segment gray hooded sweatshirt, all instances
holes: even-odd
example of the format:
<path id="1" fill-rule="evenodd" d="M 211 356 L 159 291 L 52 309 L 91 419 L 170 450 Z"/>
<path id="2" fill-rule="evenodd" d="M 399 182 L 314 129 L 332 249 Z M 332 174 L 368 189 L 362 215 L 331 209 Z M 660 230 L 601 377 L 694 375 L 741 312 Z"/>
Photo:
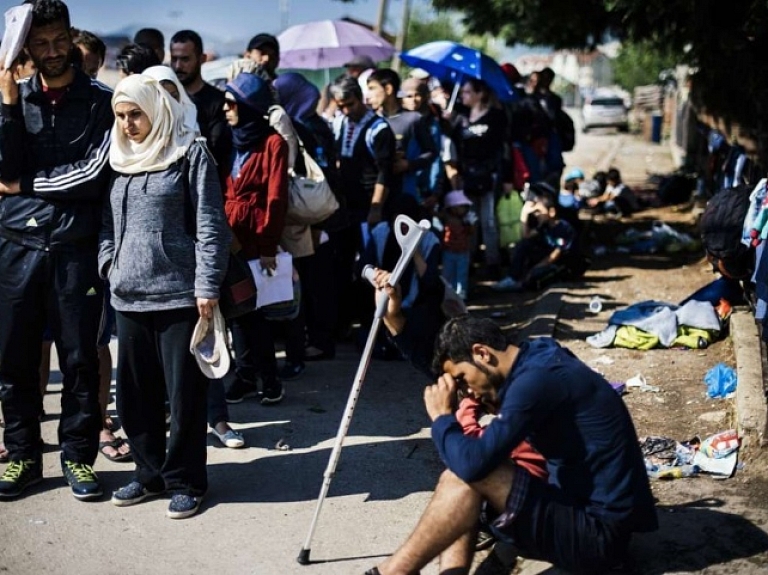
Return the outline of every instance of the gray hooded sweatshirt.
<path id="1" fill-rule="evenodd" d="M 105 205 L 102 229 L 100 235 L 99 266 L 102 277 L 109 280 L 112 304 L 116 310 L 126 312 L 148 312 L 196 306 L 196 298 L 218 298 L 220 286 L 226 273 L 231 236 L 224 211 L 222 191 L 214 162 L 203 141 L 195 141 L 188 150 L 188 187 L 182 181 L 182 160 L 162 171 L 128 175 L 116 173 L 111 186 L 110 199 Z"/>

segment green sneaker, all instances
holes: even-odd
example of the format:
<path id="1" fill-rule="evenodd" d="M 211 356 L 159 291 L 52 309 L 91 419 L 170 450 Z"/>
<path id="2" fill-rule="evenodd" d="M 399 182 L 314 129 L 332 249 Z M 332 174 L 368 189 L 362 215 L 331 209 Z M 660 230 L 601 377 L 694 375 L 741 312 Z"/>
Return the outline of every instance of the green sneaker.
<path id="1" fill-rule="evenodd" d="M 61 457 L 62 471 L 66 479 L 72 490 L 74 497 L 80 500 L 90 500 L 98 498 L 102 496 L 102 489 L 98 477 L 92 467 L 92 466 L 64 459 L 64 455 L 62 452 Z"/>
<path id="2" fill-rule="evenodd" d="M 7 499 L 16 497 L 22 494 L 26 488 L 39 482 L 42 480 L 42 467 L 40 462 L 35 460 L 22 460 L 20 461 L 10 461 L 0 479 L 0 498 Z"/>

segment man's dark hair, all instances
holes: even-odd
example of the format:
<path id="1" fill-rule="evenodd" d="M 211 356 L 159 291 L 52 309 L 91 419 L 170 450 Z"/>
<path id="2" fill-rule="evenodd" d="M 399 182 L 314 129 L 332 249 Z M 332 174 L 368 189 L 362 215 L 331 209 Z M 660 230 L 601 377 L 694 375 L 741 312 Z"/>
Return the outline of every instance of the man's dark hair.
<path id="1" fill-rule="evenodd" d="M 471 347 L 475 344 L 483 344 L 497 351 L 507 350 L 508 342 L 499 326 L 492 319 L 475 317 L 466 314 L 448 320 L 441 329 L 437 337 L 432 367 L 434 372 L 439 374 L 443 372 L 443 365 L 449 360 L 454 363 L 467 362 L 474 363 Z"/>
<path id="2" fill-rule="evenodd" d="M 195 51 L 198 56 L 203 55 L 203 41 L 199 34 L 191 30 L 182 30 L 177 32 L 172 36 L 170 44 L 191 42 L 194 46 Z"/>
<path id="3" fill-rule="evenodd" d="M 615 168 L 610 168 L 607 173 L 606 178 L 608 182 L 612 182 L 617 184 L 622 182 L 621 174 L 619 170 Z"/>
<path id="4" fill-rule="evenodd" d="M 549 67 L 544 67 L 538 74 L 540 80 L 548 86 L 551 84 L 555 76 L 555 72 Z"/>
<path id="5" fill-rule="evenodd" d="M 361 101 L 363 100 L 362 90 L 356 78 L 346 75 L 345 75 L 333 83 L 330 88 L 331 95 L 336 99 L 340 100 L 344 100 L 350 97 L 353 97 Z"/>
<path id="6" fill-rule="evenodd" d="M 133 42 L 136 44 L 143 44 L 155 50 L 164 50 L 165 44 L 164 35 L 158 29 L 152 28 L 141 28 L 134 36 Z"/>
<path id="7" fill-rule="evenodd" d="M 85 30 L 78 30 L 74 32 L 73 43 L 77 46 L 84 46 L 89 52 L 94 53 L 98 56 L 99 60 L 103 63 L 106 57 L 106 45 L 97 35 Z"/>
<path id="8" fill-rule="evenodd" d="M 32 27 L 39 27 L 45 26 L 60 22 L 63 22 L 68 30 L 71 26 L 70 16 L 67 5 L 59 0 L 26 0 L 24 4 L 32 4 L 33 8 L 32 13 Z"/>
<path id="9" fill-rule="evenodd" d="M 161 64 L 157 55 L 150 47 L 144 45 L 134 44 L 129 44 L 122 49 L 116 60 L 116 64 L 118 69 L 129 75 L 142 73 L 147 68 Z"/>
<path id="10" fill-rule="evenodd" d="M 377 82 L 383 87 L 391 86 L 394 94 L 396 97 L 400 89 L 401 83 L 400 76 L 394 70 L 387 68 L 380 69 L 377 69 L 370 74 L 367 80 L 368 82 L 373 81 Z"/>

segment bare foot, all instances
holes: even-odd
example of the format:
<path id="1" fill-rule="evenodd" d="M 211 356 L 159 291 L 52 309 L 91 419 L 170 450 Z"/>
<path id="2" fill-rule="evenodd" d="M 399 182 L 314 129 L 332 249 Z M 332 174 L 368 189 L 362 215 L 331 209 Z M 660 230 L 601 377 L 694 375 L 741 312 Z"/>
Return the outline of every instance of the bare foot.
<path id="1" fill-rule="evenodd" d="M 99 442 L 99 450 L 106 458 L 112 461 L 125 461 L 130 460 L 131 452 L 129 444 L 122 438 L 117 437 L 108 428 L 104 428 L 100 433 Z"/>

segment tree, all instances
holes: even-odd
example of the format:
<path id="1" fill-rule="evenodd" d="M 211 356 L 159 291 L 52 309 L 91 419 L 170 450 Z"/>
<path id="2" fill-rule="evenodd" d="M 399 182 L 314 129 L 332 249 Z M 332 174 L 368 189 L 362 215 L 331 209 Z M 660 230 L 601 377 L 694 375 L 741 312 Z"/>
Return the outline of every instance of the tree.
<path id="1" fill-rule="evenodd" d="M 653 84 L 659 82 L 659 74 L 663 71 L 674 67 L 678 62 L 677 56 L 669 50 L 662 50 L 646 41 L 642 42 L 625 42 L 622 46 L 613 63 L 615 82 L 630 93 L 638 86 Z"/>
<path id="2" fill-rule="evenodd" d="M 673 54 L 678 63 L 690 65 L 695 72 L 692 78 L 692 98 L 699 111 L 715 118 L 721 126 L 739 125 L 739 135 L 755 143 L 760 163 L 768 168 L 768 36 L 768 3 L 764 0 L 740 0 L 732 2 L 717 0 L 558 0 L 432 0 L 436 8 L 462 10 L 465 24 L 471 32 L 498 34 L 509 43 L 543 44 L 559 48 L 589 48 L 609 37 L 655 49 L 662 54 Z"/>
<path id="3" fill-rule="evenodd" d="M 459 42 L 461 39 L 461 33 L 457 28 L 455 21 L 446 13 L 438 13 L 436 17 L 427 20 L 421 11 L 415 10 L 411 16 L 406 37 L 405 50 L 430 42 L 438 40 L 446 40 Z"/>

